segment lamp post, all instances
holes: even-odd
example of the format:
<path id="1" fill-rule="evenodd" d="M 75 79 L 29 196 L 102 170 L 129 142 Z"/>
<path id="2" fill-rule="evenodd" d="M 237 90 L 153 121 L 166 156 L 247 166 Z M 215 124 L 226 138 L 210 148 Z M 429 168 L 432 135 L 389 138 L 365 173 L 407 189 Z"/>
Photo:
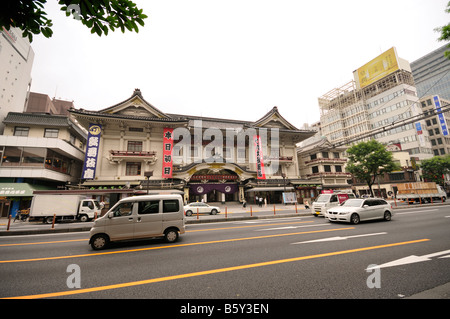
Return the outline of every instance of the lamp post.
<path id="1" fill-rule="evenodd" d="M 147 179 L 147 195 L 149 195 L 149 180 L 152 175 L 153 177 L 153 171 L 144 171 L 144 175 Z"/>

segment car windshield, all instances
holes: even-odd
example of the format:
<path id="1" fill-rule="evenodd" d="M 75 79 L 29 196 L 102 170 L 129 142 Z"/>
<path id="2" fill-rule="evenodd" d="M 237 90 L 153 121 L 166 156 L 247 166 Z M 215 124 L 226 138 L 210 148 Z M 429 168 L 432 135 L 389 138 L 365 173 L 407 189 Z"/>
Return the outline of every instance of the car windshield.
<path id="1" fill-rule="evenodd" d="M 361 205 L 364 200 L 365 199 L 349 199 L 347 200 L 341 204 L 341 206 L 348 207 L 361 207 Z"/>
<path id="2" fill-rule="evenodd" d="M 320 194 L 316 201 L 317 202 L 328 202 L 329 198 L 330 200 L 331 195 L 329 194 Z"/>

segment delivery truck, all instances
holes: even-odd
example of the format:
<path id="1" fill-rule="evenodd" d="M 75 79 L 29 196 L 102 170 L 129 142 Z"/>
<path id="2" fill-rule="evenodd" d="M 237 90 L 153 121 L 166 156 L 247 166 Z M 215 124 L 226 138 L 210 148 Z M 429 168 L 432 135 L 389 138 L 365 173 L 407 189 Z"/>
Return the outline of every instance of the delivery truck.
<path id="1" fill-rule="evenodd" d="M 56 221 L 71 220 L 78 220 L 84 222 L 88 221 L 97 216 L 100 217 L 101 213 L 101 207 L 98 201 L 94 199 L 89 199 L 81 195 L 35 194 L 32 200 L 30 211 L 30 220 L 41 220 L 45 223 L 52 223 L 54 215 L 56 217 Z"/>
<path id="2" fill-rule="evenodd" d="M 398 190 L 396 196 L 397 200 L 405 201 L 411 203 L 422 203 L 434 201 L 439 201 L 446 202 L 447 195 L 440 185 L 438 185 L 434 182 L 416 182 L 414 183 L 409 183 L 397 184 L 397 188 Z"/>

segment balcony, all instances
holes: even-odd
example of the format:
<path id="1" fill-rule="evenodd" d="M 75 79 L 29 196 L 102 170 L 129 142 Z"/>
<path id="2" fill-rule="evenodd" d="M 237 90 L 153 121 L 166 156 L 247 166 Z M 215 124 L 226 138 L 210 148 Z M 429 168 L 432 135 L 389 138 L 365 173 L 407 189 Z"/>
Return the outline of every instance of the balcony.
<path id="1" fill-rule="evenodd" d="M 116 163 L 117 164 L 121 162 L 123 160 L 133 160 L 138 161 L 140 160 L 145 162 L 150 165 L 154 164 L 157 160 L 156 153 L 156 151 L 128 151 L 110 150 L 109 152 L 109 156 L 108 160 L 112 163 Z"/>
<path id="2" fill-rule="evenodd" d="M 341 158 L 316 158 L 316 159 L 305 161 L 305 165 L 311 164 L 322 163 L 333 163 L 337 164 L 339 163 L 343 163 L 347 162 L 347 159 Z"/>
<path id="3" fill-rule="evenodd" d="M 312 178 L 321 177 L 342 177 L 351 178 L 352 176 L 352 174 L 351 173 L 343 172 L 317 172 L 319 173 L 308 174 L 306 175 L 308 179 Z"/>
<path id="4" fill-rule="evenodd" d="M 293 156 L 281 156 L 277 157 L 264 157 L 264 165 L 269 165 L 273 162 L 278 161 L 279 164 L 283 164 L 288 167 L 294 163 L 293 158 Z"/>

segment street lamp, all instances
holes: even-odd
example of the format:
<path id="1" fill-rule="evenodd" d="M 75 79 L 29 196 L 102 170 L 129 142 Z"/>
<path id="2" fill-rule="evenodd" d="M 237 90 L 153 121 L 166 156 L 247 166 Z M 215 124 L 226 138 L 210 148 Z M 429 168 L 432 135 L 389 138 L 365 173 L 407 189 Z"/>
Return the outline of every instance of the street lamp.
<path id="1" fill-rule="evenodd" d="M 153 171 L 144 171 L 144 175 L 147 179 L 147 195 L 149 195 L 149 180 L 152 175 L 153 177 Z"/>

